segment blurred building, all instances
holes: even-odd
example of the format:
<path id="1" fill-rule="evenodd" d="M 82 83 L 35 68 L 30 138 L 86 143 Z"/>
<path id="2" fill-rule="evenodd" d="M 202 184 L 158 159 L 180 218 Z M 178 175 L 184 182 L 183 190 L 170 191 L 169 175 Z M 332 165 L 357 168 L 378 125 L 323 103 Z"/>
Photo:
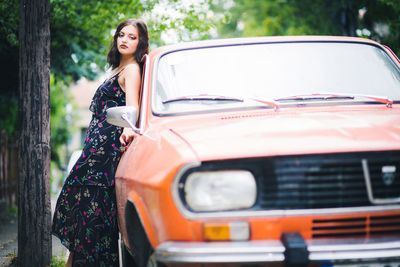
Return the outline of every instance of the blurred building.
<path id="1" fill-rule="evenodd" d="M 96 90 L 106 77 L 102 75 L 98 80 L 90 81 L 86 79 L 82 79 L 78 81 L 78 82 L 71 86 L 71 91 L 76 104 L 77 104 L 77 110 L 74 110 L 75 126 L 78 130 L 74 131 L 72 134 L 72 138 L 69 144 L 68 150 L 72 153 L 73 151 L 78 150 L 82 148 L 85 137 L 85 133 L 90 122 L 92 115 L 91 111 L 89 109 L 90 104 Z"/>

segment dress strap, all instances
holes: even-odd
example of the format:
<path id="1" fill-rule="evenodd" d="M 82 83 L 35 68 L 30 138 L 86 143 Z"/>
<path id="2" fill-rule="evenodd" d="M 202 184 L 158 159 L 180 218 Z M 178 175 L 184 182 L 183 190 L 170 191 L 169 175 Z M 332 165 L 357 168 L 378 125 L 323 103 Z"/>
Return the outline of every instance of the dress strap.
<path id="1" fill-rule="evenodd" d="M 117 77 L 125 68 L 125 67 L 120 70 L 115 74 L 106 80 L 109 81 L 115 77 Z"/>

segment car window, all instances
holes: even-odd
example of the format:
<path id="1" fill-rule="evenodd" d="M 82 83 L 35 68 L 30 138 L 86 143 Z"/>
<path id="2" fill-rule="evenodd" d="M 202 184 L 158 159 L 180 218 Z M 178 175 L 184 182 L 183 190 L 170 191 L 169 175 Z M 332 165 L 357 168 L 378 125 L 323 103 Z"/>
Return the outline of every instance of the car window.
<path id="1" fill-rule="evenodd" d="M 278 99 L 286 96 L 310 94 L 317 92 L 334 92 L 340 94 L 356 94 L 384 96 L 396 101 L 400 100 L 400 71 L 388 55 L 380 48 L 369 44 L 342 42 L 292 42 L 286 43 L 252 44 L 191 49 L 173 52 L 165 55 L 160 58 L 156 71 L 156 81 L 153 96 L 153 110 L 157 113 L 175 113 L 192 111 L 221 109 L 237 107 L 260 106 L 258 102 L 244 100 L 253 98 L 264 99 Z M 217 97 L 206 99 L 208 95 L 236 97 L 245 101 L 223 101 Z M 350 102 L 360 100 L 355 99 Z M 189 96 L 198 96 L 193 98 Z"/>

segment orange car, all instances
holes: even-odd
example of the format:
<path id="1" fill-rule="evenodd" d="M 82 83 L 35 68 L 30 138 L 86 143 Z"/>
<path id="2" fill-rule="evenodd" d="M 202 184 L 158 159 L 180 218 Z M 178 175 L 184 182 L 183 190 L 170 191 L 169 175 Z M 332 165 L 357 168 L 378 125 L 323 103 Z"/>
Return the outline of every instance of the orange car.
<path id="1" fill-rule="evenodd" d="M 148 56 L 144 70 L 139 111 L 129 107 L 119 107 L 108 110 L 108 121 L 116 125 L 133 128 L 141 134 L 129 147 L 121 159 L 116 175 L 116 186 L 124 266 L 233 266 L 295 265 L 376 264 L 400 264 L 400 61 L 390 49 L 370 40 L 357 38 L 309 36 L 305 37 L 268 37 L 202 41 L 158 48 Z"/>

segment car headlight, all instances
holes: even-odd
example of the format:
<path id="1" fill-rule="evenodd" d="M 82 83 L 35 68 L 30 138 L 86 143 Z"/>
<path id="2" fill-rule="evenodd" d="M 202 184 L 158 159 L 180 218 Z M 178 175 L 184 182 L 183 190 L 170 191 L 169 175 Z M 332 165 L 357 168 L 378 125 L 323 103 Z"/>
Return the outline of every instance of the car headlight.
<path id="1" fill-rule="evenodd" d="M 251 172 L 244 170 L 225 170 L 223 171 L 212 171 L 194 172 L 188 175 L 184 188 L 185 196 L 187 205 L 194 211 L 218 211 L 225 210 L 244 209 L 252 207 L 256 200 L 257 190 L 255 178 Z"/>

